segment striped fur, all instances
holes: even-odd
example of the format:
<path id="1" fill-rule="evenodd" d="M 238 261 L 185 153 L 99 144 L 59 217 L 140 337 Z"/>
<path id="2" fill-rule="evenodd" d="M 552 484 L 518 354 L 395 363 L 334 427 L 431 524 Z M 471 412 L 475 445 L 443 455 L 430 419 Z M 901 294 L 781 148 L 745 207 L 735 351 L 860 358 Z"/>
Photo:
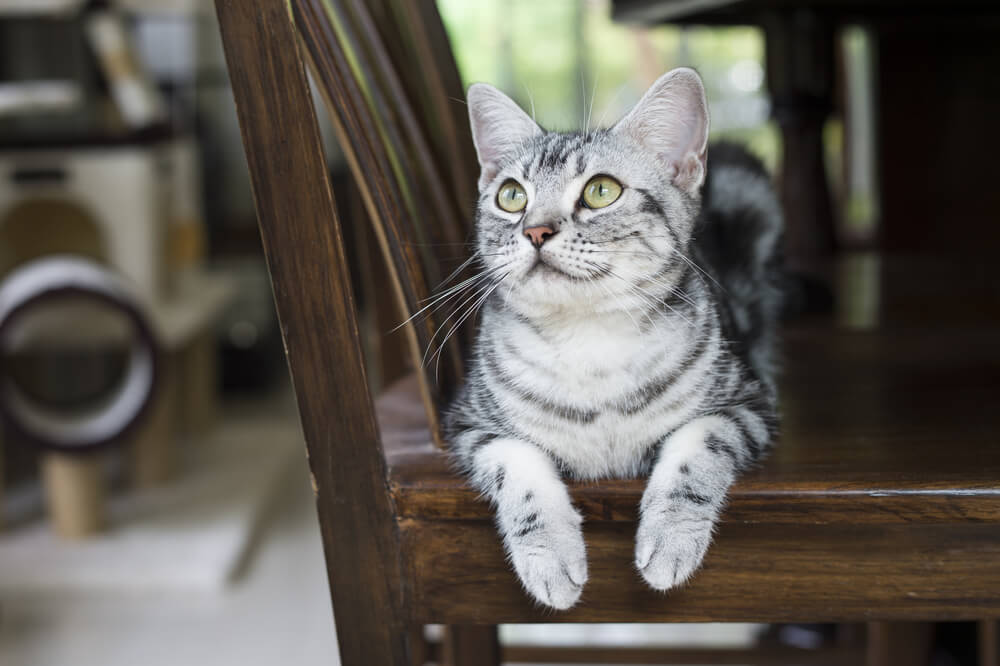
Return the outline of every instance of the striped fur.
<path id="1" fill-rule="evenodd" d="M 666 74 L 627 118 L 612 128 L 578 133 L 546 133 L 497 91 L 477 84 L 469 93 L 473 128 L 484 169 L 477 212 L 477 255 L 483 278 L 471 283 L 466 307 L 481 306 L 482 313 L 466 380 L 444 419 L 456 461 L 496 510 L 498 528 L 514 568 L 529 594 L 543 605 L 566 609 L 578 601 L 588 575 L 579 516 L 561 479 L 648 478 L 636 537 L 635 566 L 653 588 L 664 590 L 684 582 L 700 564 L 731 482 L 766 451 L 776 432 L 774 324 L 779 302 L 775 279 L 782 218 L 760 163 L 732 145 L 710 149 L 706 182 L 704 144 L 689 120 L 660 128 L 647 116 L 640 134 L 634 117 L 659 94 L 657 113 L 705 113 L 690 71 Z M 611 175 L 624 186 L 620 199 L 606 208 L 593 210 L 579 205 L 584 184 L 597 174 Z M 506 213 L 495 204 L 498 187 L 512 177 L 526 189 L 528 204 L 520 213 Z M 558 232 L 536 250 L 522 230 L 541 223 L 558 226 Z M 668 134 L 651 143 L 646 136 L 658 130 Z M 518 137 L 504 150 L 504 136 Z M 493 132 L 500 117 L 503 133 Z"/>

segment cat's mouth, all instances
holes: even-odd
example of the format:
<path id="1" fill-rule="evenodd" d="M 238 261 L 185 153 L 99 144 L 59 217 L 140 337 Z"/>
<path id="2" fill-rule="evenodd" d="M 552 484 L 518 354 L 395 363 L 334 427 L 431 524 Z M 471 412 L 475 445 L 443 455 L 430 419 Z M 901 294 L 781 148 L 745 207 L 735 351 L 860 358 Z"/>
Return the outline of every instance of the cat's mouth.
<path id="1" fill-rule="evenodd" d="M 532 267 L 527 271 L 526 276 L 534 274 L 544 275 L 549 274 L 567 277 L 571 277 L 558 267 L 538 254 Z"/>

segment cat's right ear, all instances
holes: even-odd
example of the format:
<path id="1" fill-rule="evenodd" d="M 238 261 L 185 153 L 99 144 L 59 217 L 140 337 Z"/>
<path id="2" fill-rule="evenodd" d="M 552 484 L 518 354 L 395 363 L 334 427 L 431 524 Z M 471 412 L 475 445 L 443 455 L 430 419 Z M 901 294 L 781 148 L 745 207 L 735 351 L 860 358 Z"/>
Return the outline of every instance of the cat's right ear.
<path id="1" fill-rule="evenodd" d="M 541 128 L 511 99 L 494 87 L 483 83 L 477 83 L 470 86 L 467 95 L 471 130 L 481 169 L 478 185 L 481 192 L 494 179 L 498 171 L 501 158 L 529 138 L 542 132 Z"/>

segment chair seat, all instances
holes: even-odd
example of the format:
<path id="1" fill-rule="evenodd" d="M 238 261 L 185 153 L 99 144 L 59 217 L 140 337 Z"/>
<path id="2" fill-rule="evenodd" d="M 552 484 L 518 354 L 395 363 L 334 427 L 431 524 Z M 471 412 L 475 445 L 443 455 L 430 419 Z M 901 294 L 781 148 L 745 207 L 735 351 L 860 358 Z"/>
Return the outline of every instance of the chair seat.
<path id="1" fill-rule="evenodd" d="M 977 322 L 948 327 L 919 324 L 912 320 L 900 326 L 866 330 L 841 329 L 824 322 L 796 326 L 785 330 L 781 439 L 767 461 L 735 483 L 716 538 L 703 567 L 686 588 L 663 595 L 645 589 L 631 564 L 632 542 L 643 481 L 622 480 L 570 484 L 575 503 L 584 514 L 591 574 L 581 605 L 556 618 L 565 621 L 780 620 L 855 621 L 864 619 L 981 618 L 1000 614 L 1000 327 Z M 419 621 L 456 622 L 550 621 L 554 618 L 531 606 L 507 567 L 485 503 L 449 467 L 447 456 L 432 446 L 415 380 L 408 378 L 393 386 L 378 400 L 378 412 L 411 580 Z"/>
<path id="2" fill-rule="evenodd" d="M 782 389 L 782 436 L 767 461 L 735 483 L 723 521 L 763 523 L 833 522 L 996 521 L 1000 513 L 1000 329 L 970 327 L 950 330 L 906 328 L 886 331 L 848 331 L 816 326 L 790 329 L 784 333 L 785 367 Z M 401 517 L 446 520 L 477 520 L 489 518 L 489 509 L 449 466 L 446 454 L 432 446 L 416 381 L 410 376 L 389 389 L 378 401 L 378 411 L 391 474 L 391 483 Z M 643 482 L 629 480 L 571 483 L 573 496 L 588 521 L 634 521 Z"/>

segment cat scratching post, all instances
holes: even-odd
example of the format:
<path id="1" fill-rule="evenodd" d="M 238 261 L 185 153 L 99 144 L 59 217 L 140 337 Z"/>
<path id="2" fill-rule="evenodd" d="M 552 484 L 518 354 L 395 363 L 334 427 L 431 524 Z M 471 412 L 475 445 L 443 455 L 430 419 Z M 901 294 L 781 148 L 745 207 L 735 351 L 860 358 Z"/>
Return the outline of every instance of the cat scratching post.
<path id="1" fill-rule="evenodd" d="M 66 303 L 97 302 L 107 309 L 123 315 L 130 325 L 131 333 L 126 370 L 117 387 L 99 406 L 83 413 L 68 413 L 37 402 L 24 394 L 10 373 L 0 366 L 0 412 L 16 439 L 23 440 L 44 450 L 42 470 L 49 510 L 56 533 L 66 538 L 81 538 L 99 531 L 104 523 L 102 463 L 101 448 L 120 441 L 122 436 L 143 426 L 143 418 L 153 400 L 160 366 L 158 347 L 137 299 L 117 275 L 90 261 L 66 257 L 54 257 L 31 262 L 12 272 L 0 286 L 0 363 L 7 365 L 15 351 L 42 336 L 47 324 L 59 323 L 58 316 L 42 320 L 42 325 L 27 329 L 17 322 L 40 304 L 56 302 L 66 313 Z M 74 337 L 86 337 L 86 321 L 63 322 L 60 327 L 74 331 Z M 151 475 L 159 474 L 156 464 L 147 461 L 145 465 Z M 149 458 L 162 458 L 164 453 L 159 452 Z"/>
<path id="2" fill-rule="evenodd" d="M 49 515 L 55 532 L 60 537 L 73 540 L 85 538 L 100 531 L 104 525 L 104 485 L 102 477 L 103 456 L 96 454 L 45 453 L 40 461 Z"/>

